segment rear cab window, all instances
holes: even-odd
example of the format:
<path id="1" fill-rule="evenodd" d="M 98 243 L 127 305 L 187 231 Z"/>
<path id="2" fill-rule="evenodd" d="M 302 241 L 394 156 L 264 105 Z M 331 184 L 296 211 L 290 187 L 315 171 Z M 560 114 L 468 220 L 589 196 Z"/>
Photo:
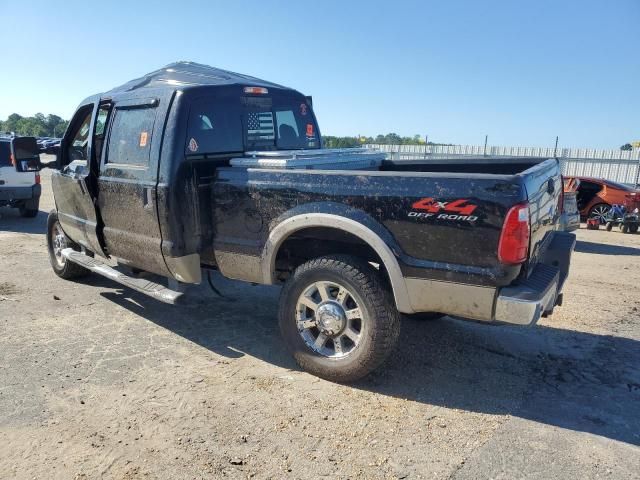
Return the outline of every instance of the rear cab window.
<path id="1" fill-rule="evenodd" d="M 268 94 L 244 95 L 209 95 L 196 98 L 192 101 L 189 114 L 185 151 L 186 155 L 235 153 L 254 150 L 274 150 L 315 149 L 320 148 L 320 138 L 314 114 L 306 98 L 290 93 L 275 91 Z"/>

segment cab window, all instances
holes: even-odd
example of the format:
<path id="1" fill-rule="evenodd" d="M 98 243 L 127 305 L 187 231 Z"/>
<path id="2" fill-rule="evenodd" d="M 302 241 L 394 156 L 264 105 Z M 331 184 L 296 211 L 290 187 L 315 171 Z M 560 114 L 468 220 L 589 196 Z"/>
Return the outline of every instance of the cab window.
<path id="1" fill-rule="evenodd" d="M 320 137 L 311 107 L 305 98 L 293 95 L 273 94 L 275 95 L 250 95 L 238 97 L 228 95 L 199 97 L 192 100 L 189 116 L 185 149 L 187 155 L 234 153 L 253 150 L 300 149 L 313 149 L 320 148 Z"/>
<path id="2" fill-rule="evenodd" d="M 105 136 L 107 122 L 111 108 L 111 104 L 103 104 L 100 105 L 96 119 L 94 134 L 93 138 L 95 155 L 94 157 L 97 165 L 101 159 Z"/>
<path id="3" fill-rule="evenodd" d="M 88 141 L 90 129 L 90 122 L 92 113 L 92 109 L 88 107 L 86 110 L 82 111 L 78 114 L 81 119 L 78 123 L 75 123 L 75 128 L 72 132 L 72 136 L 67 148 L 67 155 L 70 162 L 76 160 L 87 160 L 88 156 Z"/>
<path id="4" fill-rule="evenodd" d="M 188 131 L 185 148 L 187 155 L 212 153 L 211 154 L 238 152 L 243 150 L 242 138 L 240 134 L 242 126 L 237 104 L 228 99 L 205 97 L 195 100 L 191 107 L 188 123 Z"/>
<path id="5" fill-rule="evenodd" d="M 147 166 L 149 159 L 151 142 L 156 111 L 155 107 L 134 107 L 120 108 L 116 107 L 109 136 L 107 150 L 107 163 L 112 163 L 128 165 Z"/>

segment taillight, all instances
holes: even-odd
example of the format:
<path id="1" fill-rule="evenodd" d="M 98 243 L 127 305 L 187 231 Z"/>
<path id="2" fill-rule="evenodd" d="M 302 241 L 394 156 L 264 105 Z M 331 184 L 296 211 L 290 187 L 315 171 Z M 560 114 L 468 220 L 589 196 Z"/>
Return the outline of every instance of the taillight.
<path id="1" fill-rule="evenodd" d="M 527 258 L 530 235 L 530 226 L 529 205 L 526 203 L 513 206 L 507 213 L 502 230 L 498 246 L 498 258 L 501 263 L 508 264 L 518 264 L 524 262 Z"/>
<path id="2" fill-rule="evenodd" d="M 15 167 L 16 165 L 15 158 L 13 154 L 10 154 L 10 159 L 11 165 Z"/>
<path id="3" fill-rule="evenodd" d="M 39 172 L 36 172 L 35 175 L 35 182 L 36 184 L 40 184 L 41 182 L 41 180 Z"/>

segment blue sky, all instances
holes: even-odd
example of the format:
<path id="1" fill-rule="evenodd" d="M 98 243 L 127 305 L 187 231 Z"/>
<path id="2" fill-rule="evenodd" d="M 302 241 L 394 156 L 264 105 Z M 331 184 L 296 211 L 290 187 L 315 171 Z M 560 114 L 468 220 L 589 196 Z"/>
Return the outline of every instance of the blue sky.
<path id="1" fill-rule="evenodd" d="M 289 86 L 312 95 L 323 134 L 345 135 L 389 133 L 429 135 L 431 141 L 479 145 L 488 133 L 490 145 L 552 145 L 559 134 L 561 146 L 616 148 L 627 141 L 640 140 L 640 0 L 422 1 L 301 1 L 147 2 L 143 1 L 111 2 L 63 1 L 53 8 L 47 2 L 0 0 L 0 44 L 2 48 L 0 75 L 0 119 L 15 111 L 21 114 L 55 113 L 68 118 L 81 98 L 108 89 L 175 60 L 191 60 L 249 74 Z"/>

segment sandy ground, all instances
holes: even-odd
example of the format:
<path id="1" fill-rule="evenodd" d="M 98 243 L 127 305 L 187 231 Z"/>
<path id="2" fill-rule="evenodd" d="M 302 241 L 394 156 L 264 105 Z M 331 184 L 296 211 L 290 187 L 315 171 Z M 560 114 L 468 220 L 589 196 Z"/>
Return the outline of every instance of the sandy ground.
<path id="1" fill-rule="evenodd" d="M 536 328 L 488 326 L 449 318 L 428 323 L 405 319 L 398 350 L 384 367 L 365 380 L 351 386 L 335 385 L 300 371 L 284 350 L 275 321 L 278 290 L 215 279 L 226 298 L 220 299 L 205 286 L 192 289 L 193 299 L 183 308 L 167 306 L 94 276 L 80 282 L 63 281 L 54 275 L 48 263 L 44 233 L 47 211 L 53 206 L 47 175 L 43 175 L 44 193 L 39 217 L 22 220 L 16 210 L 0 209 L 0 478 L 329 478 L 613 478 L 639 478 L 640 463 L 640 235 L 580 230 L 563 306 Z"/>

